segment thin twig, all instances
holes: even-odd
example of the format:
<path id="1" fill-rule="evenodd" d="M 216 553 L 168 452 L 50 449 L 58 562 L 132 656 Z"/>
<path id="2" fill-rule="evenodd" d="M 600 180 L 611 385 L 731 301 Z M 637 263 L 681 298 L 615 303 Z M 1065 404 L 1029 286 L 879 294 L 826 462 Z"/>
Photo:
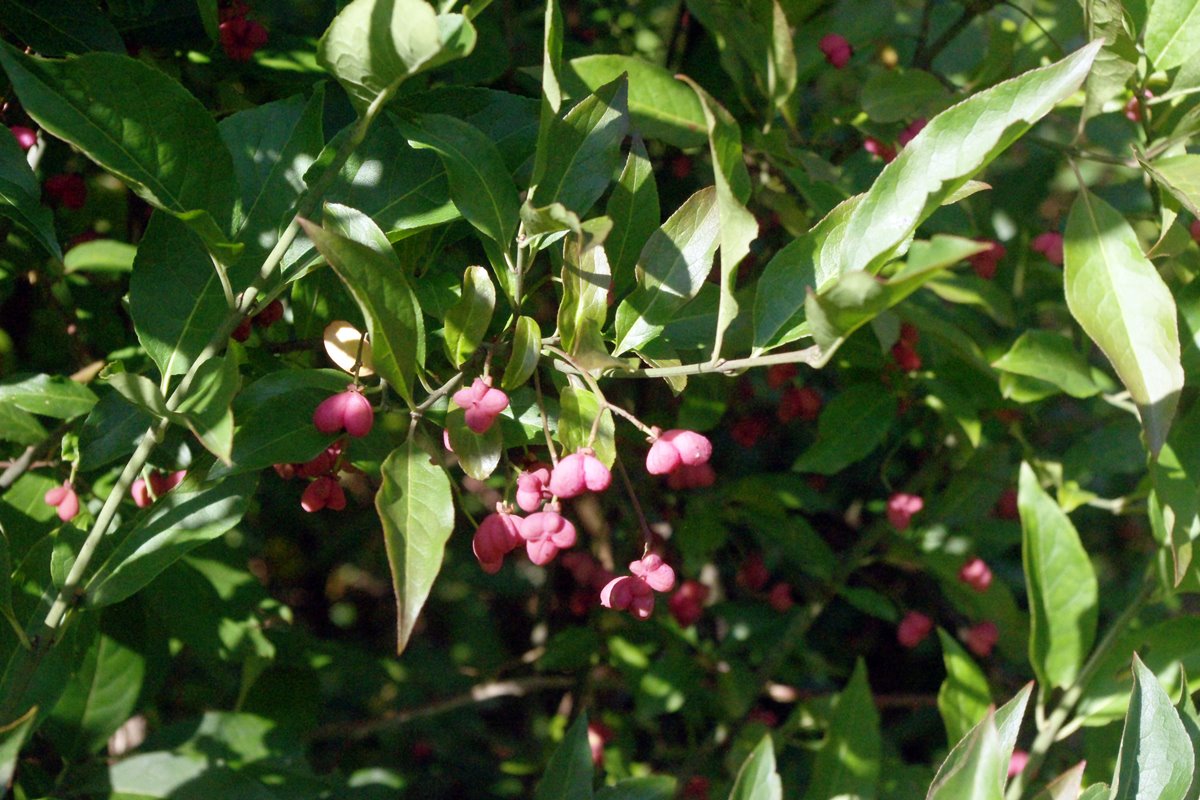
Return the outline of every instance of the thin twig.
<path id="1" fill-rule="evenodd" d="M 649 526 L 643 510 L 623 462 L 619 454 L 614 458 L 614 463 L 621 478 L 624 487 L 629 497 L 641 530 L 645 546 L 645 551 L 648 552 L 654 541 L 653 534 Z"/>

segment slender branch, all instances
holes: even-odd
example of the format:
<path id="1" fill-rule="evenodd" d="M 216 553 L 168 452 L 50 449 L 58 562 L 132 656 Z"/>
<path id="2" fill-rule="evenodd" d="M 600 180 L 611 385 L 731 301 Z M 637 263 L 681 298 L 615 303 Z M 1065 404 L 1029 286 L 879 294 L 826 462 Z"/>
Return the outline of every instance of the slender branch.
<path id="1" fill-rule="evenodd" d="M 1059 737 L 1060 733 L 1092 679 L 1118 639 L 1135 619 L 1152 596 L 1158 584 L 1155 563 L 1152 559 L 1145 571 L 1142 584 L 1137 594 L 1108 629 L 1099 644 L 1095 647 L 1073 683 L 1064 694 L 1038 733 L 1029 751 L 1029 759 L 1024 769 L 1013 778 L 1006 793 L 1006 800 L 1019 800 L 1030 782 L 1036 778 L 1050 748 Z"/>
<path id="2" fill-rule="evenodd" d="M 464 693 L 408 709 L 390 712 L 371 720 L 327 724 L 312 731 L 307 737 L 311 740 L 318 740 L 344 737 L 354 739 L 362 739 L 381 731 L 402 726 L 414 720 L 443 714 L 464 707 L 504 697 L 521 697 L 543 691 L 571 688 L 575 679 L 565 676 L 532 676 L 477 685 Z"/>
<path id="3" fill-rule="evenodd" d="M 730 374 L 743 369 L 787 363 L 805 363 L 816 368 L 823 366 L 828 355 L 815 345 L 802 350 L 766 355 L 682 365 L 674 367 L 662 367 L 628 370 L 611 370 L 606 373 L 606 377 L 621 378 L 655 378 L 713 373 Z"/>
<path id="4" fill-rule="evenodd" d="M 990 10 L 995 6 L 1000 4 L 1000 0 L 969 0 L 960 15 L 918 58 L 914 57 L 914 66 L 920 69 L 928 70 L 944 49 L 966 29 L 977 16 Z"/>
<path id="5" fill-rule="evenodd" d="M 1075 158 L 1134 169 L 1140 167 L 1134 159 L 1124 159 L 1106 154 L 1082 149 L 1071 145 L 1066 145 L 1035 135 L 1028 135 L 1025 140 L 1043 147 L 1066 155 Z"/>
<path id="6" fill-rule="evenodd" d="M 22 454 L 10 463 L 0 476 L 0 492 L 7 490 L 33 465 L 50 452 L 65 433 L 71 425 L 62 425 L 41 442 L 28 446 Z"/>
<path id="7" fill-rule="evenodd" d="M 238 305 L 225 265 L 214 254 L 210 253 L 210 258 L 219 281 L 228 307 L 231 309 L 236 309 Z"/>
<path id="8" fill-rule="evenodd" d="M 533 374 L 535 387 L 535 395 L 541 418 L 543 432 L 551 460 L 553 466 L 557 466 L 558 462 L 557 452 L 549 428 L 548 417 L 545 408 L 539 372 L 536 369 Z"/>
<path id="9" fill-rule="evenodd" d="M 634 511 L 642 533 L 646 552 L 648 552 L 653 542 L 653 534 L 649 526 L 644 512 L 623 462 L 618 454 L 615 458 L 614 462 L 616 466 L 624 487 L 630 499 L 631 505 Z"/>

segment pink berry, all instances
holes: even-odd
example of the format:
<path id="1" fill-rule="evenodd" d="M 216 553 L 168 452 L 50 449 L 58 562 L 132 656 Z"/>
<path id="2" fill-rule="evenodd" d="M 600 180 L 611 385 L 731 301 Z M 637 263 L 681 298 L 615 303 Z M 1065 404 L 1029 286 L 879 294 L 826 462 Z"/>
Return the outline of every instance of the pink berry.
<path id="1" fill-rule="evenodd" d="M 642 579 L 654 590 L 658 592 L 668 592 L 675 586 L 675 574 L 673 569 L 663 561 L 659 555 L 651 553 L 639 560 L 631 563 L 629 567 L 632 574 Z"/>
<path id="2" fill-rule="evenodd" d="M 169 492 L 177 486 L 185 479 L 187 474 L 186 470 L 180 470 L 167 474 L 159 472 L 151 472 L 148 477 L 150 489 L 153 491 L 155 497 L 161 497 Z"/>
<path id="3" fill-rule="evenodd" d="M 982 593 L 987 591 L 993 579 L 993 575 L 988 565 L 981 558 L 973 557 L 962 566 L 958 574 L 958 579 L 976 591 Z"/>
<path id="4" fill-rule="evenodd" d="M 715 472 L 709 463 L 695 466 L 681 465 L 669 474 L 667 478 L 668 487 L 676 491 L 711 487 L 715 482 Z"/>
<path id="5" fill-rule="evenodd" d="M 895 343 L 891 349 L 891 354 L 895 362 L 900 369 L 906 372 L 911 372 L 919 370 L 922 366 L 922 362 L 921 358 L 912 345 L 902 340 Z"/>
<path id="6" fill-rule="evenodd" d="M 795 603 L 791 593 L 791 588 L 789 584 L 782 582 L 775 585 L 768 594 L 768 603 L 776 612 L 783 613 L 791 609 Z"/>
<path id="7" fill-rule="evenodd" d="M 495 574 L 501 568 L 504 556 L 520 545 L 523 541 L 519 528 L 520 518 L 508 513 L 497 511 L 484 518 L 474 536 L 472 544 L 473 552 L 483 570 L 490 574 Z"/>
<path id="8" fill-rule="evenodd" d="M 139 508 L 145 508 L 151 505 L 152 501 L 146 481 L 142 478 L 138 478 L 130 485 L 130 493 L 135 505 Z"/>
<path id="9" fill-rule="evenodd" d="M 253 326 L 266 329 L 283 318 L 284 312 L 282 303 L 278 299 L 273 300 L 253 317 Z"/>
<path id="10" fill-rule="evenodd" d="M 675 593 L 668 599 L 668 607 L 671 614 L 681 627 L 688 627 L 696 623 L 701 617 L 703 613 L 703 606 L 709 595 L 709 587 L 697 581 L 689 580 L 683 582 Z"/>
<path id="11" fill-rule="evenodd" d="M 993 240 L 977 240 L 983 243 L 988 244 L 990 248 L 972 256 L 968 259 L 974 270 L 979 277 L 985 280 L 993 279 L 999 263 L 1006 254 L 1006 248 L 1001 244 Z"/>
<path id="12" fill-rule="evenodd" d="M 231 338 L 239 342 L 243 342 L 247 341 L 250 335 L 252 326 L 252 319 L 245 316 L 231 334 Z"/>
<path id="13" fill-rule="evenodd" d="M 601 565 L 592 554 L 582 551 L 573 551 L 564 554 L 561 560 L 563 567 L 567 569 L 578 584 L 596 589 L 600 589 L 615 576 Z"/>
<path id="14" fill-rule="evenodd" d="M 1192 221 L 1189 226 L 1189 232 L 1193 241 L 1200 243 L 1200 219 Z"/>
<path id="15" fill-rule="evenodd" d="M 655 602 L 653 590 L 644 580 L 629 576 L 616 577 L 606 585 L 601 592 L 601 606 L 615 610 L 628 610 L 638 619 L 646 619 L 652 614 Z"/>
<path id="16" fill-rule="evenodd" d="M 824 55 L 827 62 L 836 69 L 842 69 L 847 65 L 853 55 L 853 49 L 847 40 L 842 35 L 831 33 L 824 36 L 819 42 L 818 47 Z"/>
<path id="17" fill-rule="evenodd" d="M 927 125 L 927 120 L 923 118 L 918 118 L 911 123 L 901 132 L 897 138 L 897 145 L 902 148 L 908 145 Z"/>
<path id="18" fill-rule="evenodd" d="M 1012 778 L 1023 771 L 1029 760 L 1029 753 L 1023 750 L 1015 749 L 1011 755 L 1007 773 L 1008 778 Z"/>
<path id="19" fill-rule="evenodd" d="M 347 434 L 353 437 L 362 437 L 367 435 L 373 427 L 374 413 L 370 401 L 359 392 L 347 392 L 349 396 L 345 405 L 343 423 Z"/>
<path id="20" fill-rule="evenodd" d="M 613 738 L 613 731 L 602 723 L 596 722 L 590 722 L 587 729 L 587 736 L 593 762 L 596 767 L 602 765 L 604 744 Z"/>
<path id="21" fill-rule="evenodd" d="M 1033 239 L 1031 246 L 1032 250 L 1041 254 L 1051 263 L 1059 266 L 1063 265 L 1064 253 L 1063 235 L 1057 232 L 1044 232 Z"/>
<path id="22" fill-rule="evenodd" d="M 319 432 L 326 434 L 332 434 L 344 429 L 350 436 L 359 437 L 367 435 L 373 426 L 374 413 L 369 401 L 363 396 L 359 387 L 351 386 L 345 391 L 327 398 L 318 405 L 314 412 L 313 423 Z"/>
<path id="23" fill-rule="evenodd" d="M 80 209 L 85 205 L 87 194 L 87 188 L 82 176 L 74 173 L 65 173 L 48 177 L 44 183 L 45 192 L 52 204 L 61 205 L 69 209 L 76 210 Z"/>
<path id="24" fill-rule="evenodd" d="M 908 528 L 912 517 L 923 509 L 923 500 L 920 496 L 904 493 L 894 493 L 887 502 L 887 518 L 892 527 L 901 532 Z"/>
<path id="25" fill-rule="evenodd" d="M 992 621 L 983 621 L 969 628 L 963 635 L 964 643 L 971 652 L 980 657 L 987 657 L 999 640 L 999 632 L 997 626 Z"/>
<path id="26" fill-rule="evenodd" d="M 764 588 L 769 580 L 770 576 L 760 553 L 751 553 L 743 562 L 736 576 L 736 583 L 751 591 L 759 591 Z"/>
<path id="27" fill-rule="evenodd" d="M 993 513 L 997 518 L 1005 520 L 1015 520 L 1019 518 L 1018 493 L 1014 488 L 1010 487 L 1005 489 L 996 503 L 993 509 Z"/>
<path id="28" fill-rule="evenodd" d="M 647 471 L 651 474 L 656 475 L 669 474 L 681 464 L 680 452 L 669 442 L 659 437 L 652 445 L 647 455 L 646 462 Z"/>
<path id="29" fill-rule="evenodd" d="M 491 386 L 490 379 L 476 378 L 471 386 L 454 393 L 453 402 L 465 410 L 465 420 L 468 427 L 477 434 L 483 434 L 490 428 L 496 417 L 510 404 L 507 395 L 502 391 Z"/>
<path id="30" fill-rule="evenodd" d="M 37 133 L 33 129 L 23 126 L 15 125 L 10 127 L 10 130 L 22 150 L 27 151 L 31 149 L 37 142 Z"/>
<path id="31" fill-rule="evenodd" d="M 526 544 L 527 552 L 531 561 L 540 566 L 544 565 L 552 561 L 559 551 L 573 546 L 576 542 L 576 530 L 572 523 L 552 508 L 531 514 L 520 522 L 520 533 Z"/>
<path id="32" fill-rule="evenodd" d="M 770 421 L 761 416 L 756 415 L 738 420 L 730 429 L 730 436 L 738 445 L 746 449 L 754 447 L 760 439 L 770 431 Z M 669 473 L 674 475 L 678 468 Z"/>
<path id="33" fill-rule="evenodd" d="M 78 513 L 80 507 L 78 497 L 69 483 L 65 483 L 61 486 L 56 487 L 45 493 L 44 500 L 47 505 L 56 507 L 58 517 L 64 522 L 72 520 Z"/>
<path id="34" fill-rule="evenodd" d="M 664 432 L 660 437 L 660 441 L 666 441 L 676 449 L 679 455 L 680 463 L 689 466 L 696 466 L 707 462 L 711 456 L 712 450 L 711 442 L 704 436 L 693 431 L 676 429 Z"/>
<path id="35" fill-rule="evenodd" d="M 595 456 L 590 449 L 585 448 L 560 460 L 551 473 L 548 487 L 552 494 L 561 498 L 569 498 L 577 496 L 587 491 L 600 492 L 606 490 L 611 482 L 611 473 Z"/>
<path id="36" fill-rule="evenodd" d="M 220 40 L 223 48 L 230 59 L 236 61 L 247 61 L 251 59 L 256 51 L 262 48 L 268 42 L 268 32 L 266 28 L 256 21 L 243 18 L 231 18 L 219 24 Z"/>
<path id="37" fill-rule="evenodd" d="M 785 423 L 798 418 L 803 421 L 813 421 L 818 418 L 823 402 L 821 395 L 810 387 L 790 387 L 783 392 L 777 412 L 779 420 Z"/>
<path id="38" fill-rule="evenodd" d="M 327 475 L 322 475 L 314 480 L 303 492 L 301 500 L 301 506 L 304 511 L 311 513 L 326 508 L 333 510 L 341 510 L 345 508 L 346 501 L 343 489 L 334 477 Z"/>
<path id="39" fill-rule="evenodd" d="M 881 158 L 885 163 L 889 163 L 894 160 L 896 156 L 896 152 L 894 148 L 872 137 L 868 137 L 864 140 L 863 147 L 869 154 Z"/>
<path id="40" fill-rule="evenodd" d="M 769 388 L 774 389 L 778 389 L 788 384 L 798 375 L 799 371 L 798 367 L 794 364 L 777 364 L 768 368 L 766 376 L 766 381 Z"/>
<path id="41" fill-rule="evenodd" d="M 932 632 L 934 625 L 932 619 L 923 613 L 916 611 L 908 611 L 897 626 L 897 638 L 900 644 L 906 648 L 912 649 L 921 643 Z"/>
<path id="42" fill-rule="evenodd" d="M 348 400 L 348 395 L 345 391 L 324 399 L 316 408 L 313 417 L 313 423 L 319 432 L 326 434 L 334 434 L 342 429 L 346 404 Z"/>
<path id="43" fill-rule="evenodd" d="M 550 482 L 550 471 L 543 467 L 520 473 L 517 482 L 516 499 L 518 507 L 527 512 L 537 511 L 543 501 L 552 496 L 547 486 Z"/>

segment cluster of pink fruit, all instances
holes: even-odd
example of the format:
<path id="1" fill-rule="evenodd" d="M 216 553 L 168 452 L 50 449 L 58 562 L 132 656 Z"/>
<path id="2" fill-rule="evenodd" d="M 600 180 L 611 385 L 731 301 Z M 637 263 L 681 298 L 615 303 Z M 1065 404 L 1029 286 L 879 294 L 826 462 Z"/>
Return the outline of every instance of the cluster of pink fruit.
<path id="1" fill-rule="evenodd" d="M 170 473 L 165 473 L 156 471 L 150 472 L 146 479 L 140 478 L 136 479 L 130 487 L 130 493 L 135 505 L 140 508 L 145 508 L 152 504 L 154 500 L 162 496 L 176 487 L 185 479 L 187 474 L 186 470 L 178 470 Z"/>
<path id="2" fill-rule="evenodd" d="M 220 42 L 226 54 L 231 60 L 244 62 L 250 60 L 256 51 L 265 46 L 268 40 L 268 31 L 261 23 L 248 18 L 249 8 L 243 3 L 236 0 L 227 7 L 220 10 L 219 34 Z"/>
<path id="3" fill-rule="evenodd" d="M 239 342 L 247 341 L 253 327 L 265 330 L 284 317 L 284 309 L 282 303 L 278 300 L 273 300 L 255 315 L 244 317 L 232 333 L 230 337 Z"/>
<path id="4" fill-rule="evenodd" d="M 308 462 L 276 464 L 274 468 L 281 478 L 288 480 L 297 477 L 311 480 L 301 496 L 301 508 L 310 513 L 327 508 L 336 511 L 344 510 L 346 503 L 345 493 L 337 477 L 342 468 L 344 441 L 339 439 Z M 348 435 L 356 438 L 366 436 L 374 425 L 374 411 L 369 401 L 363 394 L 360 386 L 351 383 L 344 391 L 327 398 L 318 405 L 313 414 L 313 424 L 319 432 L 329 435 L 344 431 Z"/>

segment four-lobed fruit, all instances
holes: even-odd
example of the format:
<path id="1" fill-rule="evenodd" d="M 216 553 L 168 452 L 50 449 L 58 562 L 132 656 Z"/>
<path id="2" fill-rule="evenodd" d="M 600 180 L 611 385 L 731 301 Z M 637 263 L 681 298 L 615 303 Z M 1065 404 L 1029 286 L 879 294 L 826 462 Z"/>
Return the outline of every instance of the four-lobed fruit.
<path id="1" fill-rule="evenodd" d="M 471 386 L 455 392 L 452 398 L 455 404 L 465 410 L 465 421 L 468 428 L 477 434 L 486 433 L 500 414 L 509 406 L 509 399 L 503 391 L 492 387 L 490 378 L 479 377 L 475 379 Z"/>

